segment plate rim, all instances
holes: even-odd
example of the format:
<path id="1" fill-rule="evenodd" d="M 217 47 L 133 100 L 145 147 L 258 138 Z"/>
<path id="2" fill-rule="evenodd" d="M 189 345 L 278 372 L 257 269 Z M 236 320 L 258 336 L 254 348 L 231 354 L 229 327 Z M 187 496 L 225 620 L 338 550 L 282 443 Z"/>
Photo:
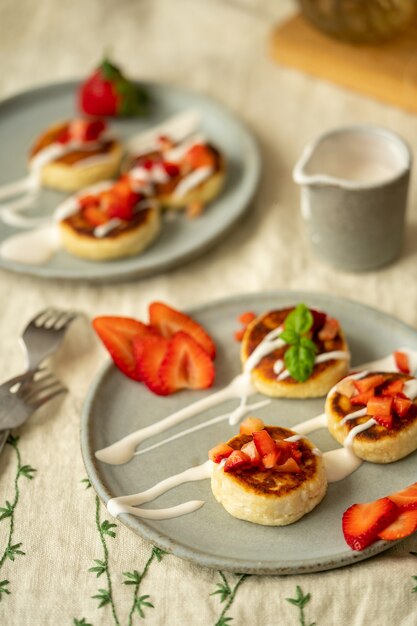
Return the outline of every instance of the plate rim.
<path id="1" fill-rule="evenodd" d="M 252 179 L 241 208 L 233 218 L 226 222 L 225 226 L 218 232 L 200 246 L 176 255 L 173 259 L 165 259 L 153 264 L 152 267 L 121 269 L 112 271 L 109 263 L 110 275 L 98 275 L 84 269 L 77 271 L 64 272 L 57 268 L 49 268 L 45 274 L 45 266 L 30 266 L 12 261 L 8 262 L 0 257 L 0 269 L 14 274 L 34 277 L 49 280 L 65 280 L 73 282 L 105 283 L 109 284 L 125 280 L 142 279 L 161 274 L 178 268 L 204 255 L 210 250 L 222 242 L 234 229 L 236 225 L 247 213 L 254 198 L 260 182 L 262 165 L 262 157 L 258 141 L 252 129 L 227 105 L 214 97 L 190 88 L 164 82 L 145 80 L 133 80 L 134 83 L 151 90 L 177 91 L 190 97 L 203 100 L 222 110 L 225 115 L 230 117 L 240 129 L 250 146 Z M 3 109 L 30 97 L 38 97 L 51 90 L 76 89 L 82 82 L 83 78 L 73 78 L 54 82 L 47 82 L 20 90 L 0 100 L 0 122 L 3 114 Z M 92 268 L 98 266 L 93 263 Z"/>
<path id="2" fill-rule="evenodd" d="M 328 558 L 319 559 L 315 558 L 296 560 L 293 565 L 285 564 L 265 566 L 259 561 L 248 566 L 248 559 L 213 556 L 205 551 L 187 546 L 176 540 L 172 541 L 166 533 L 155 530 L 146 525 L 146 521 L 129 514 L 122 513 L 117 519 L 139 536 L 171 554 L 200 566 L 237 573 L 257 575 L 292 575 L 322 572 L 347 566 L 372 557 L 394 546 L 402 541 L 378 541 L 361 552 L 350 551 L 334 554 Z M 401 328 L 417 335 L 417 330 L 409 324 L 392 315 L 374 307 L 348 298 L 319 291 L 279 290 L 265 290 L 258 292 L 246 292 L 201 303 L 187 308 L 185 312 L 192 314 L 221 305 L 237 303 L 244 298 L 292 298 L 298 301 L 307 300 L 311 297 L 344 304 L 377 316 L 385 321 L 394 322 Z M 80 443 L 82 456 L 89 480 L 105 507 L 110 498 L 115 496 L 108 491 L 100 478 L 99 463 L 96 461 L 90 440 L 90 429 L 89 418 L 96 395 L 106 376 L 117 370 L 112 361 L 108 359 L 101 367 L 91 383 L 82 406 L 80 424 Z M 139 531 L 137 526 L 143 521 Z"/>

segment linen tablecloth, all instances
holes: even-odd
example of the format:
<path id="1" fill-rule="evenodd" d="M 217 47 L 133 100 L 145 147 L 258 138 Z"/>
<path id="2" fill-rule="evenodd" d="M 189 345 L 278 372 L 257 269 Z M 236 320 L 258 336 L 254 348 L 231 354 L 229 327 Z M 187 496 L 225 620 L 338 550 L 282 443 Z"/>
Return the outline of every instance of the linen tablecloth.
<path id="1" fill-rule="evenodd" d="M 349 274 L 328 268 L 313 257 L 303 239 L 299 213 L 299 194 L 291 179 L 291 169 L 305 143 L 327 128 L 347 123 L 370 122 L 398 131 L 417 149 L 417 117 L 273 64 L 267 56 L 267 40 L 272 27 L 295 9 L 287 0 L 118 0 L 74 0 L 69 4 L 45 0 L 4 1 L 0 3 L 0 98 L 37 85 L 87 75 L 106 48 L 130 75 L 194 89 L 221 100 L 255 132 L 263 156 L 263 173 L 259 190 L 247 217 L 226 240 L 198 260 L 169 273 L 141 281 L 107 285 L 46 281 L 0 272 L 1 340 L 0 381 L 20 371 L 23 364 L 16 340 L 28 319 L 45 306 L 80 309 L 88 316 L 111 314 L 144 317 L 148 303 L 157 298 L 183 308 L 232 294 L 271 289 L 299 289 L 332 293 L 373 305 L 417 327 L 417 207 L 415 189 L 412 183 L 406 240 L 401 260 L 373 273 Z M 0 624 L 17 626 L 138 624 L 203 626 L 232 624 L 273 626 L 369 624 L 413 626 L 417 621 L 417 581 L 417 539 L 414 535 L 381 555 L 359 564 L 323 573 L 282 577 L 245 577 L 198 567 L 155 549 L 118 522 L 116 528 L 103 522 L 114 523 L 87 483 L 79 445 L 79 416 L 87 389 L 106 356 L 85 319 L 75 322 L 52 366 L 71 391 L 64 400 L 42 410 L 17 432 L 0 458 L 0 612 Z"/>

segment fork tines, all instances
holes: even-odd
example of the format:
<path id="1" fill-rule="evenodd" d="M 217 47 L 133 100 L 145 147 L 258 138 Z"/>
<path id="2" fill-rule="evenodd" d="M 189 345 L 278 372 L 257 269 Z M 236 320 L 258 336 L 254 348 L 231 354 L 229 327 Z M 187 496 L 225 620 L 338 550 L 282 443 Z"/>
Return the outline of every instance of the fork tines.
<path id="1" fill-rule="evenodd" d="M 44 370 L 41 376 L 33 379 L 32 383 L 26 387 L 23 385 L 21 389 L 17 392 L 24 402 L 32 407 L 37 408 L 57 396 L 67 392 L 68 390 L 53 374 Z"/>
<path id="2" fill-rule="evenodd" d="M 60 330 L 64 328 L 77 317 L 78 313 L 74 311 L 64 311 L 57 309 L 49 308 L 42 311 L 32 320 L 32 324 L 38 328 L 42 328 L 43 327 L 49 329 Z"/>

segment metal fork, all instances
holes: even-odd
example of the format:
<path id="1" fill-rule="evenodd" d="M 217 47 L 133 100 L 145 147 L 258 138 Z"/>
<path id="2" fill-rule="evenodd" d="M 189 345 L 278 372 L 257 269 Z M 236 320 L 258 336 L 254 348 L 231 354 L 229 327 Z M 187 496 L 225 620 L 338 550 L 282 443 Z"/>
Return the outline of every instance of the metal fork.
<path id="1" fill-rule="evenodd" d="M 32 376 L 32 380 L 28 382 L 28 375 L 24 374 L 15 378 L 0 386 L 0 429 L 9 429 L 18 427 L 22 424 L 39 408 L 57 396 L 67 392 L 67 388 L 51 373 L 44 370 L 37 370 Z"/>
<path id="2" fill-rule="evenodd" d="M 33 319 L 29 323 L 26 327 L 20 339 L 22 347 L 25 351 L 27 370 L 32 371 L 58 348 L 70 323 L 77 317 L 78 313 L 71 311 L 68 312 L 50 308 L 41 312 Z"/>

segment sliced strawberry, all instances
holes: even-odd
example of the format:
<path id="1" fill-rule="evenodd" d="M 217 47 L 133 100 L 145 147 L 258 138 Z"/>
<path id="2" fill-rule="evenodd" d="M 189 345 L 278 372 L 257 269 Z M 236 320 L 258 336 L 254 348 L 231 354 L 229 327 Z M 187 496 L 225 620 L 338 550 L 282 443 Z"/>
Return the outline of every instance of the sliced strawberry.
<path id="1" fill-rule="evenodd" d="M 262 464 L 262 460 L 253 440 L 252 440 L 242 446 L 241 450 L 247 455 L 250 460 L 251 464 L 258 467 Z"/>
<path id="2" fill-rule="evenodd" d="M 377 423 L 388 429 L 391 429 L 393 424 L 393 418 L 392 414 L 388 415 L 374 415 L 373 418 Z"/>
<path id="3" fill-rule="evenodd" d="M 93 206 L 87 206 L 83 211 L 83 216 L 90 225 L 94 227 L 99 226 L 107 222 L 108 218 L 106 214 L 97 207 L 92 205 Z"/>
<path id="4" fill-rule="evenodd" d="M 385 378 L 382 374 L 376 374 L 374 375 L 368 376 L 364 378 L 356 380 L 353 380 L 353 383 L 358 392 L 361 393 L 366 392 L 380 385 L 384 382 Z"/>
<path id="5" fill-rule="evenodd" d="M 369 390 L 369 391 L 357 394 L 356 396 L 352 396 L 350 399 L 351 404 L 355 406 L 359 405 L 363 405 L 366 406 L 368 402 L 373 396 L 373 389 Z"/>
<path id="6" fill-rule="evenodd" d="M 240 450 L 234 450 L 228 458 L 224 466 L 224 471 L 227 472 L 250 467 L 251 463 L 249 457 L 245 453 Z"/>
<path id="7" fill-rule="evenodd" d="M 177 331 L 183 331 L 192 337 L 196 342 L 200 344 L 207 353 L 213 359 L 215 356 L 216 348 L 212 339 L 204 329 L 203 327 L 187 315 L 161 302 L 152 302 L 149 307 L 150 324 L 159 330 L 162 335 L 166 337 L 172 337 Z"/>
<path id="8" fill-rule="evenodd" d="M 167 351 L 160 368 L 159 375 L 162 382 L 171 393 L 184 388 L 197 389 L 206 389 L 213 385 L 215 373 L 213 363 L 207 353 L 191 336 L 184 332 L 177 332 L 169 341 Z"/>
<path id="9" fill-rule="evenodd" d="M 156 334 L 155 331 L 148 326 L 132 318 L 111 316 L 103 316 L 93 319 L 92 325 L 106 348 L 109 352 L 116 366 L 127 376 L 135 380 L 140 380 L 136 365 L 136 361 L 133 350 L 133 339 L 138 336 L 142 337 L 152 334 Z"/>
<path id="10" fill-rule="evenodd" d="M 245 326 L 246 326 L 250 323 L 255 319 L 256 319 L 256 315 L 253 311 L 248 311 L 243 313 L 238 317 L 238 321 Z"/>
<path id="11" fill-rule="evenodd" d="M 250 416 L 243 421 L 240 426 L 240 434 L 245 434 L 250 435 L 254 432 L 264 430 L 265 426 L 264 422 L 259 418 L 254 417 Z"/>
<path id="12" fill-rule="evenodd" d="M 411 399 L 402 397 L 398 395 L 396 395 L 393 400 L 393 408 L 396 413 L 401 417 L 405 417 L 411 407 L 412 403 Z"/>
<path id="13" fill-rule="evenodd" d="M 208 453 L 209 459 L 215 463 L 220 463 L 224 459 L 229 457 L 233 451 L 233 448 L 227 444 L 222 442 L 210 449 Z"/>
<path id="14" fill-rule="evenodd" d="M 325 341 L 332 340 L 336 337 L 339 331 L 340 327 L 339 321 L 331 317 L 327 316 L 323 327 L 318 333 L 318 337 L 321 341 Z"/>
<path id="15" fill-rule="evenodd" d="M 137 337 L 133 339 L 133 348 L 137 366 L 138 379 L 144 382 L 151 392 L 162 396 L 167 395 L 171 392 L 159 374 L 160 368 L 168 349 L 169 344 L 169 340 L 158 335 L 153 336 Z"/>
<path id="16" fill-rule="evenodd" d="M 398 514 L 398 510 L 395 504 L 388 498 L 382 498 L 373 502 L 353 505 L 344 512 L 342 520 L 342 527 L 344 536 L 347 543 L 353 550 L 359 551 L 364 549 L 372 543 L 378 538 L 378 534 L 392 522 Z"/>
<path id="17" fill-rule="evenodd" d="M 397 394 L 402 392 L 404 387 L 404 381 L 400 379 L 399 379 L 392 381 L 386 386 L 382 389 L 382 395 L 387 396 L 394 396 Z"/>
<path id="18" fill-rule="evenodd" d="M 417 510 L 406 510 L 400 512 L 397 518 L 388 526 L 381 531 L 378 536 L 381 540 L 390 541 L 404 538 L 414 533 L 417 529 Z"/>
<path id="19" fill-rule="evenodd" d="M 382 416 L 388 416 L 391 414 L 393 402 L 393 398 L 388 396 L 374 396 L 369 399 L 367 406 L 367 414 L 373 416 L 377 415 Z"/>
<path id="20" fill-rule="evenodd" d="M 400 372 L 408 374 L 410 374 L 410 366 L 408 357 L 406 353 L 399 351 L 395 351 L 393 354 L 396 366 Z"/>
<path id="21" fill-rule="evenodd" d="M 298 473 L 302 471 L 300 467 L 296 461 L 292 458 L 289 458 L 283 463 L 275 466 L 274 470 L 278 472 Z"/>
<path id="22" fill-rule="evenodd" d="M 417 509 L 417 482 L 416 482 L 402 490 L 396 492 L 388 496 L 401 510 Z"/>

